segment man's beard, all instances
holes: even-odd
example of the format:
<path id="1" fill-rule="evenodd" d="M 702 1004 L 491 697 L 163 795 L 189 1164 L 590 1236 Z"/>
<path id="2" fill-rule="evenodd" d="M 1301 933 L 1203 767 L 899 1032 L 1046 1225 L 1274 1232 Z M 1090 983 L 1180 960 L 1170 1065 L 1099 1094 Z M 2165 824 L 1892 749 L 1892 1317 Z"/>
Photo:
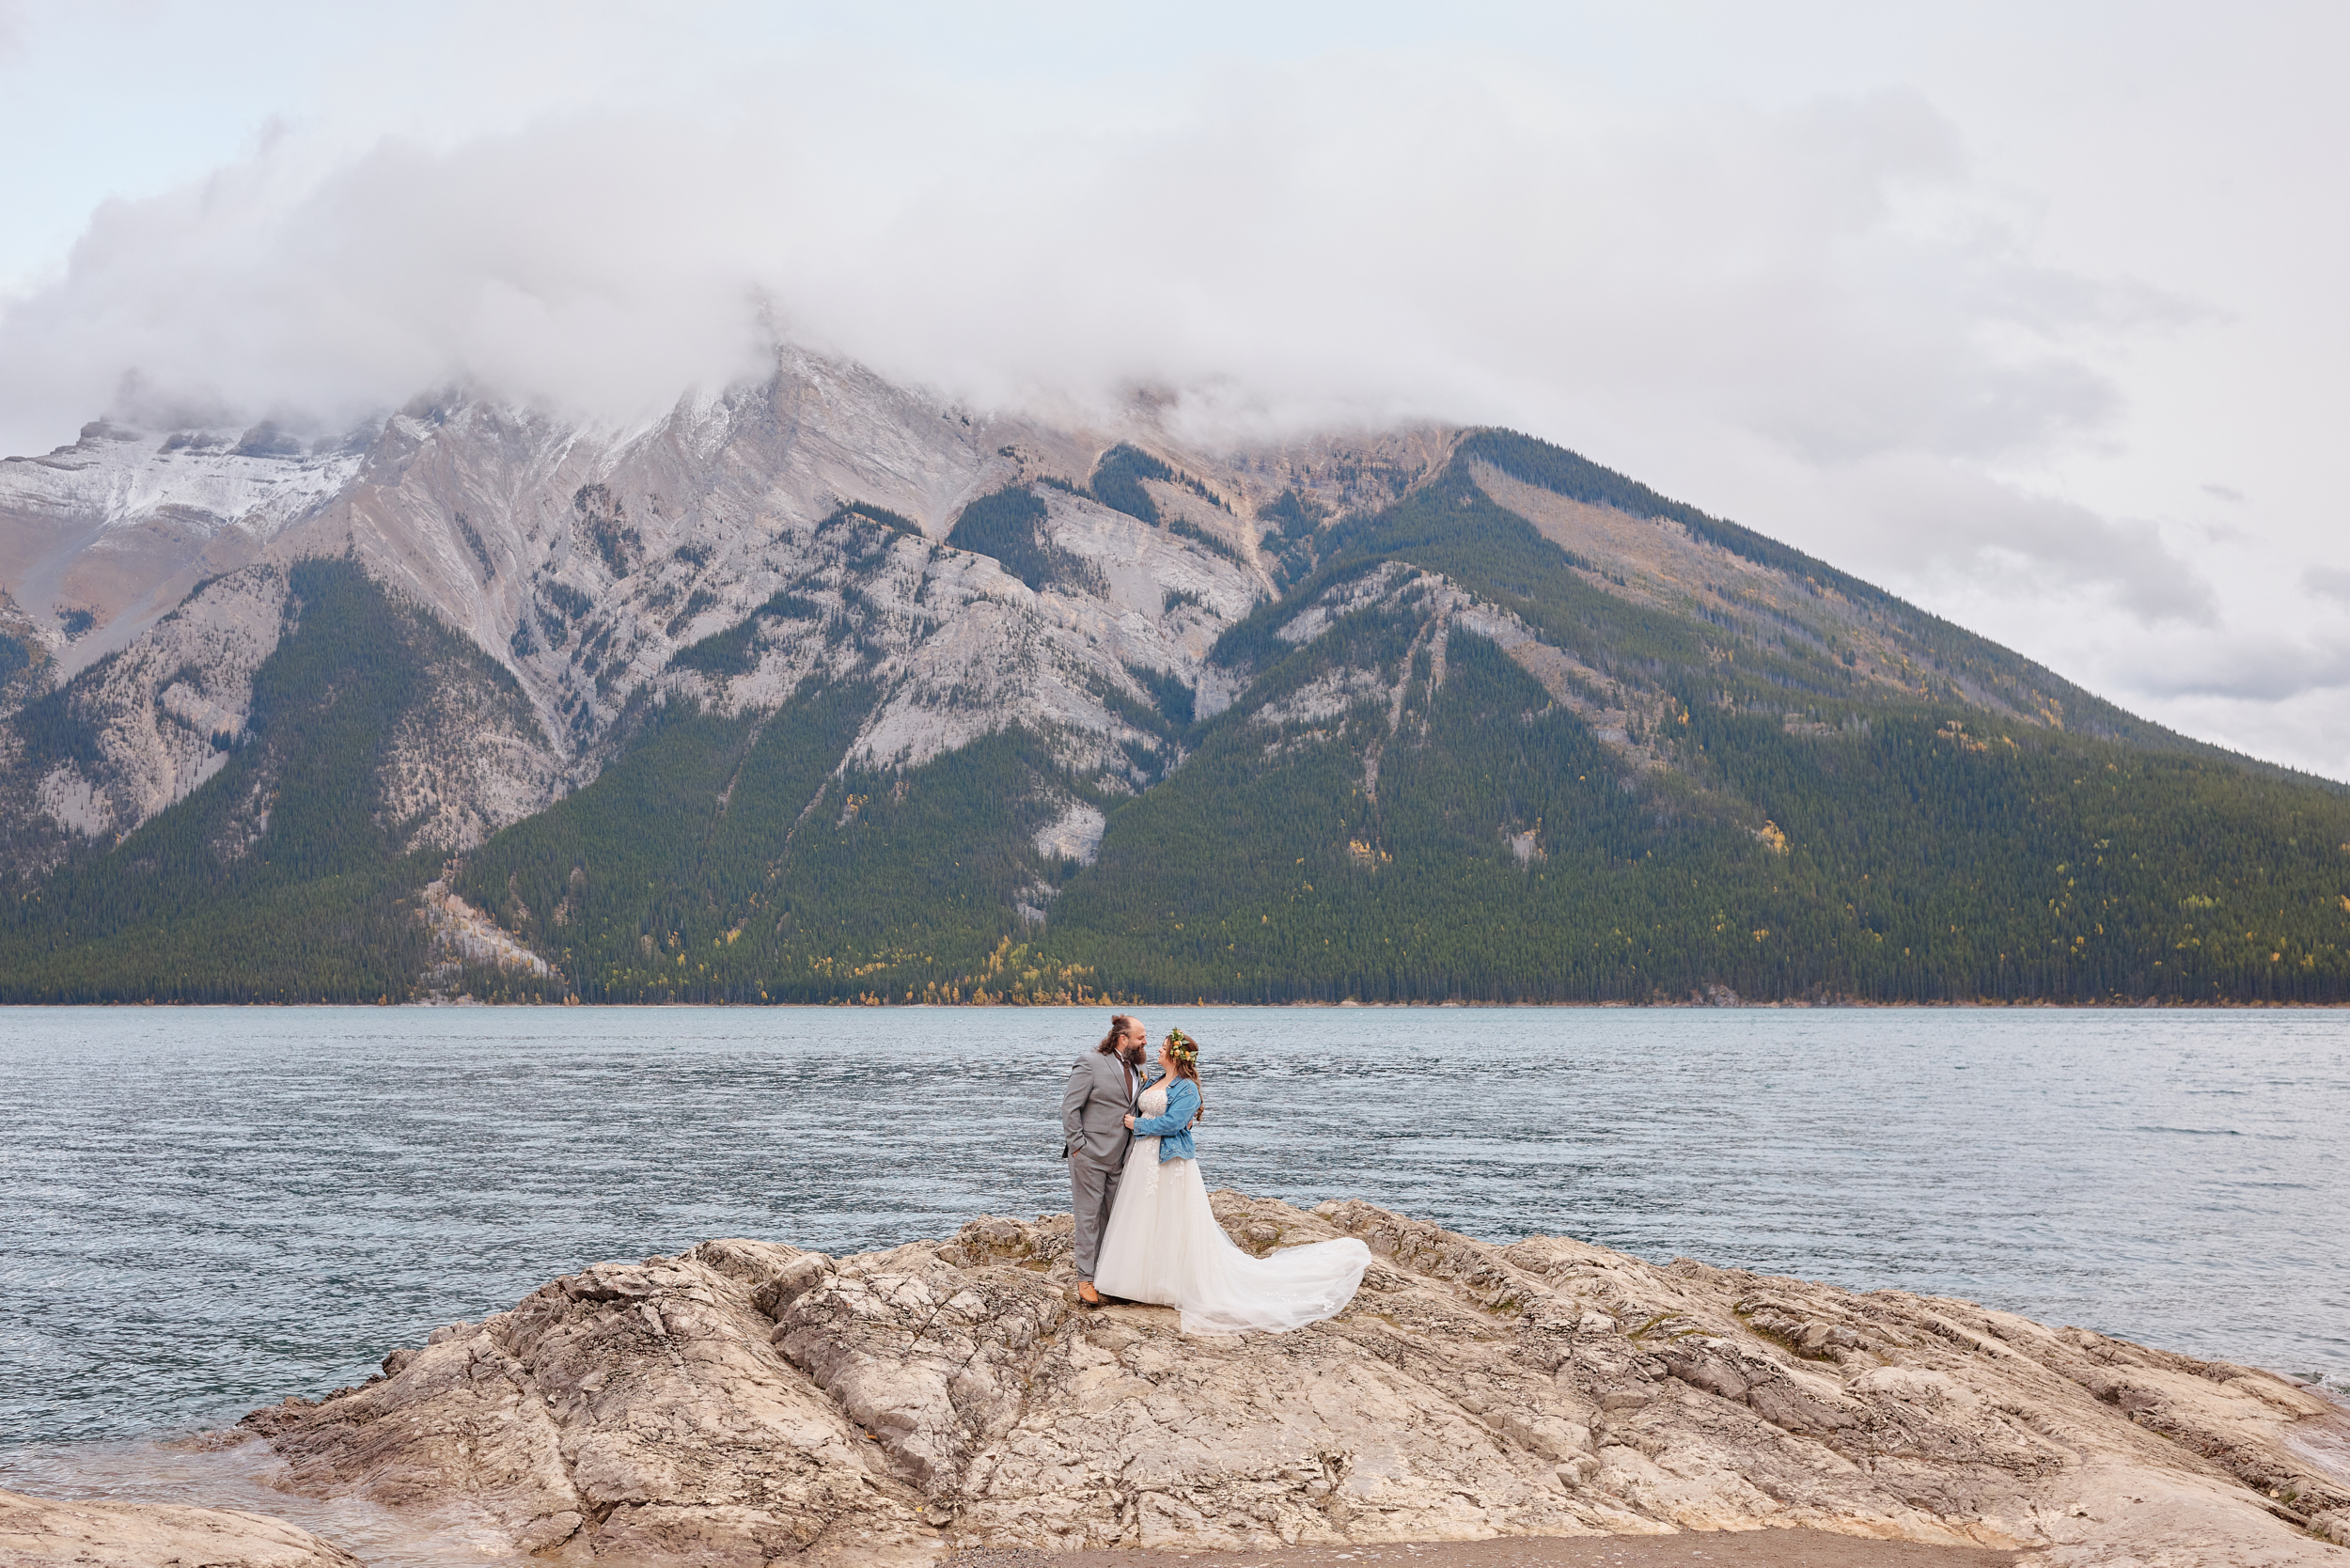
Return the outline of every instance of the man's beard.
<path id="1" fill-rule="evenodd" d="M 1140 1066 L 1144 1056 L 1144 1047 L 1137 1043 L 1127 1043 L 1120 1045 L 1118 1054 L 1122 1061 L 1131 1066 Z"/>

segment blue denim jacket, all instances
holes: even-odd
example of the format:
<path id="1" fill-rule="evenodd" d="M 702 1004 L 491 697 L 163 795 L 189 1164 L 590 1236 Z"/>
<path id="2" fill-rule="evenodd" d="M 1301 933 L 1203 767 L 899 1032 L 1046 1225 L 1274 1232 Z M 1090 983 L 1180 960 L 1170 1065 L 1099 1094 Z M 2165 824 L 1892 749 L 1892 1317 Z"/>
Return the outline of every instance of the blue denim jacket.
<path id="1" fill-rule="evenodd" d="M 1159 1158 L 1162 1163 L 1173 1158 L 1196 1158 L 1195 1141 L 1189 1124 L 1201 1107 L 1201 1097 L 1198 1086 L 1190 1080 L 1177 1077 L 1169 1086 L 1167 1112 L 1155 1118 L 1137 1116 L 1132 1131 L 1136 1137 L 1156 1137 L 1160 1138 Z"/>

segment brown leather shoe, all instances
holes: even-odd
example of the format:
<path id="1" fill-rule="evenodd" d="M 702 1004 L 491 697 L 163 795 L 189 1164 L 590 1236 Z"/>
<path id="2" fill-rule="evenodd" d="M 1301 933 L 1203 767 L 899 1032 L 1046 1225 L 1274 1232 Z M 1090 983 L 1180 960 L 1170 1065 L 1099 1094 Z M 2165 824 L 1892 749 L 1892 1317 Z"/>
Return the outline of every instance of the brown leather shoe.
<path id="1" fill-rule="evenodd" d="M 1077 1288 L 1079 1301 L 1082 1307 L 1089 1309 L 1099 1309 L 1106 1304 L 1090 1281 L 1080 1281 Z"/>

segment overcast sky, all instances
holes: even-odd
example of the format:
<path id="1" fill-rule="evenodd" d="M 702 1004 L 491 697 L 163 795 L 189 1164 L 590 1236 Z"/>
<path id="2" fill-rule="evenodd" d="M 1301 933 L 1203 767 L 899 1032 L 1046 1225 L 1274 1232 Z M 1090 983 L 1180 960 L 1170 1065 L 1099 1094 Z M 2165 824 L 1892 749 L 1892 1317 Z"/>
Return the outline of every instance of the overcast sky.
<path id="1" fill-rule="evenodd" d="M 2260 755 L 2350 779 L 2350 303 L 2348 8 L 2337 4 L 1273 6 L 757 6 L 0 4 L 0 448 L 42 451 L 97 415 L 279 416 L 329 426 L 454 380 L 619 420 L 744 372 L 778 332 L 979 402 L 1106 398 L 1144 381 L 1172 388 L 1201 432 L 1429 416 L 1522 427 L 1872 578 L 2166 724 Z"/>

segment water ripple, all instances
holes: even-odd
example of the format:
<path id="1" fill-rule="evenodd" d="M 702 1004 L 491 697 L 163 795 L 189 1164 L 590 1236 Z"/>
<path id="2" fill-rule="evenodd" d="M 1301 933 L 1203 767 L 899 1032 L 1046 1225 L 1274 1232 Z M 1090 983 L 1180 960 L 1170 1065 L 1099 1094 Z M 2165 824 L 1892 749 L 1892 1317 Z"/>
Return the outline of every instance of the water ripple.
<path id="1" fill-rule="evenodd" d="M 226 1420 L 257 1404 L 359 1380 L 384 1353 L 455 1318 L 477 1318 L 588 1262 L 675 1250 L 710 1235 L 762 1235 L 841 1252 L 949 1233 L 969 1215 L 1066 1209 L 1055 1117 L 1061 1074 L 1103 1027 L 1096 1012 L 886 1010 L 10 1010 L 0 1059 L 0 1447 L 96 1445 Z M 2350 1016 L 2337 1013 L 1164 1009 L 1145 1016 L 1205 1041 L 1210 1112 L 1200 1136 L 1209 1180 L 1304 1203 L 1355 1195 L 1495 1241 L 1561 1232 L 1660 1260 L 1684 1254 L 1773 1273 L 1957 1295 L 2192 1352 L 2341 1378 L 2350 1370 L 2350 1188 L 2339 1152 L 2350 1102 Z"/>

